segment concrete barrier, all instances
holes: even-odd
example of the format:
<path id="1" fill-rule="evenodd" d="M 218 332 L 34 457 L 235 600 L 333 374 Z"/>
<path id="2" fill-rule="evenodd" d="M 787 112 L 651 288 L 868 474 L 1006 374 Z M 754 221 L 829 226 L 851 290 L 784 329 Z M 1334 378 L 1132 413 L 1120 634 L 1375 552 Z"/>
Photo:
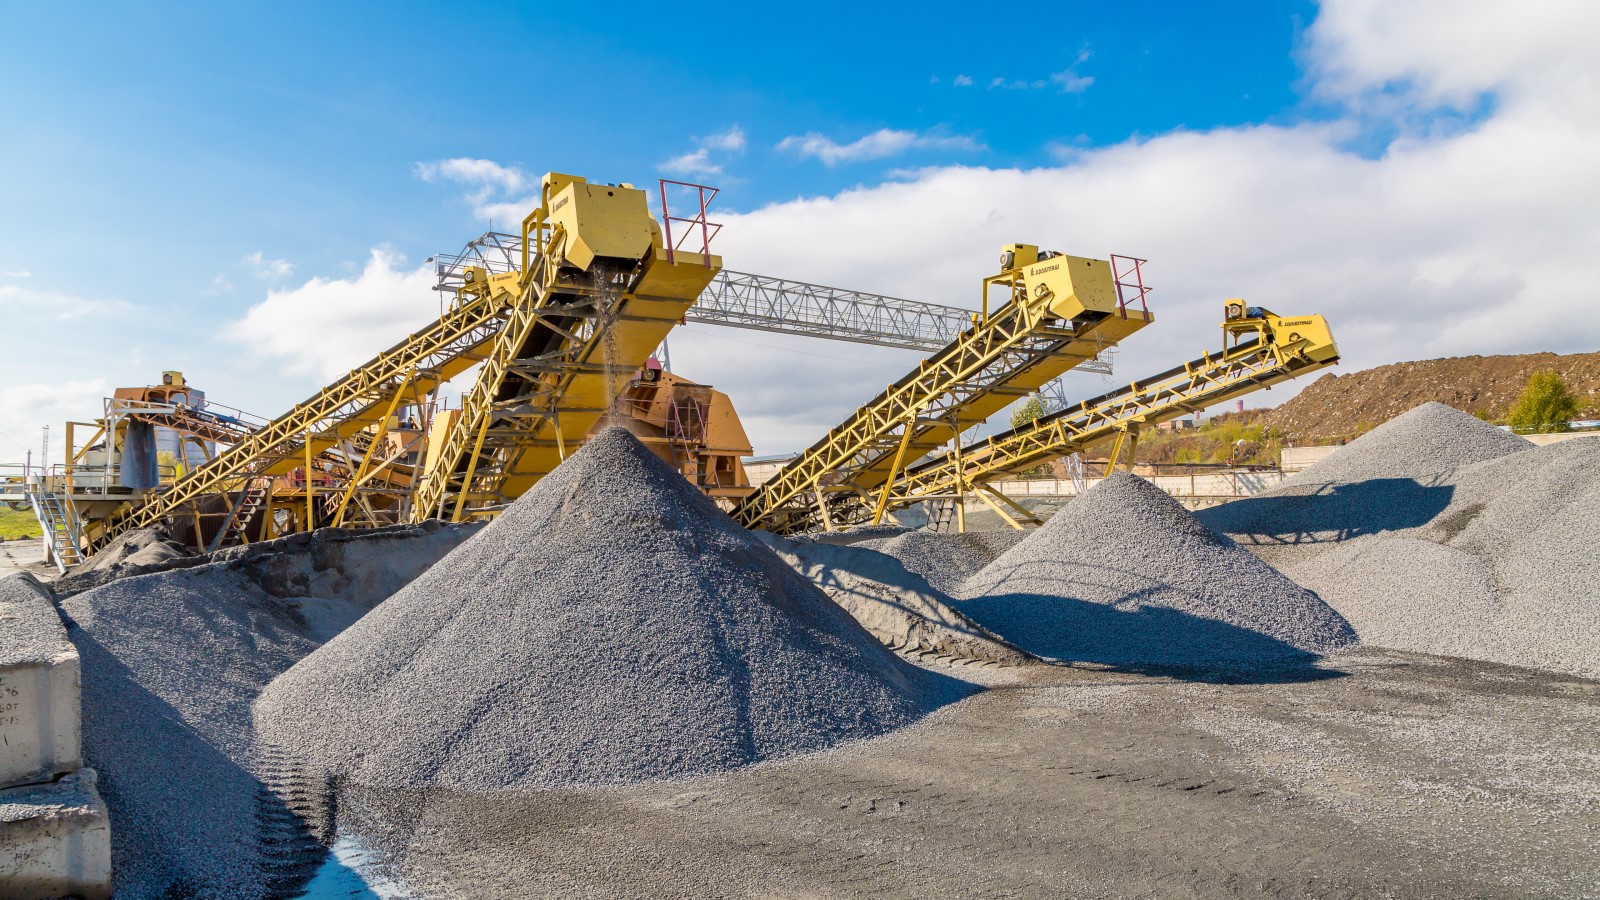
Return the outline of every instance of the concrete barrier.
<path id="1" fill-rule="evenodd" d="M 53 898 L 78 897 L 87 900 L 109 900 L 111 893 L 110 829 L 107 810 L 96 789 L 93 769 L 84 769 L 49 783 L 0 790 L 0 895 L 9 900 L 49 900 Z"/>
<path id="2" fill-rule="evenodd" d="M 44 782 L 81 768 L 80 671 L 78 656 L 45 589 L 32 576 L 24 573 L 0 577 L 0 788 Z"/>

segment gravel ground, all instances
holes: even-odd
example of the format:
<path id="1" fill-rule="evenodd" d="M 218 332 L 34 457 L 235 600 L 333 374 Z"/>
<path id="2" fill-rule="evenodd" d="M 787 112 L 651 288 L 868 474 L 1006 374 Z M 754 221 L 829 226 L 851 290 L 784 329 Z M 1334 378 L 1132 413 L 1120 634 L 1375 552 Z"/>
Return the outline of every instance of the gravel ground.
<path id="1" fill-rule="evenodd" d="M 969 690 L 967 685 L 905 664 L 624 430 L 613 427 L 594 438 L 481 532 L 388 601 L 273 682 L 257 703 L 257 722 L 285 753 L 349 782 L 374 786 L 429 785 L 476 791 L 622 782 L 726 770 L 760 760 L 811 751 L 900 727 Z"/>
<path id="2" fill-rule="evenodd" d="M 1351 626 L 1321 600 L 1228 539 L 1217 537 L 1167 494 L 1137 476 L 1118 474 L 1099 483 L 1063 512 L 963 583 L 960 610 L 1027 651 L 1055 659 L 1130 667 L 1155 666 L 1253 668 L 1311 661 L 1317 655 L 1354 644 Z"/>
<path id="3" fill-rule="evenodd" d="M 325 532 L 235 549 L 225 561 L 118 579 L 60 602 L 81 657 L 85 758 L 97 770 L 113 824 L 113 863 L 118 898 L 246 898 L 274 896 L 305 876 L 321 855 L 299 823 L 262 781 L 272 773 L 254 738 L 249 706 L 264 685 L 314 648 L 336 622 L 353 620 L 460 539 L 456 530 L 434 527 L 390 531 L 365 540 Z"/>
<path id="4" fill-rule="evenodd" d="M 1336 543 L 1367 535 L 1419 527 L 1433 520 L 1451 501 L 1454 489 L 1447 483 L 1452 472 L 1465 466 L 1528 450 L 1532 443 L 1440 403 L 1426 403 L 1394 418 L 1267 492 L 1201 511 L 1198 519 L 1213 530 L 1230 536 L 1280 567 L 1299 564 Z"/>
<path id="5" fill-rule="evenodd" d="M 932 587 L 944 593 L 951 593 L 964 581 L 1022 540 L 1027 533 L 1009 529 L 1003 532 L 938 533 L 922 530 L 912 530 L 891 538 L 864 541 L 854 545 L 884 554 L 897 560 L 909 570 L 923 576 Z"/>
<path id="6" fill-rule="evenodd" d="M 1600 525 L 1600 455 L 1581 440 L 1532 449 L 1474 464 L 1451 474 L 1438 486 L 1451 493 L 1447 506 L 1422 526 L 1349 540 L 1287 569 L 1288 574 L 1320 595 L 1349 619 L 1364 643 L 1600 677 Z"/>
<path id="7" fill-rule="evenodd" d="M 1600 882 L 1600 685 L 1477 663 L 1363 649 L 1323 661 L 1335 678 L 1249 685 L 1183 682 L 1124 673 L 1032 666 L 1030 680 L 984 691 L 891 735 L 788 761 L 688 780 L 597 790 L 466 796 L 447 791 L 368 792 L 352 798 L 344 813 L 368 832 L 415 894 L 437 900 L 507 898 L 1163 897 L 1424 898 L 1593 897 Z"/>

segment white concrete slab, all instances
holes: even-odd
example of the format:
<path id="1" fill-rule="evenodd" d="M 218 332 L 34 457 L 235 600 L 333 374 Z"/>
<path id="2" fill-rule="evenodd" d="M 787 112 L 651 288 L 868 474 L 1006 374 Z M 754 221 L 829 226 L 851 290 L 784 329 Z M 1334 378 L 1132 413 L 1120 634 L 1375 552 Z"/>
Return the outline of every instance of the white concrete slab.
<path id="1" fill-rule="evenodd" d="M 51 781 L 81 767 L 80 670 L 78 652 L 72 644 L 50 597 L 33 577 L 24 573 L 0 577 L 0 788 Z"/>
<path id="2" fill-rule="evenodd" d="M 53 783 L 0 790 L 0 896 L 12 900 L 45 900 L 49 898 L 78 897 L 88 900 L 108 900 L 111 896 L 110 825 L 106 806 L 96 790 L 94 770 L 84 768 Z"/>

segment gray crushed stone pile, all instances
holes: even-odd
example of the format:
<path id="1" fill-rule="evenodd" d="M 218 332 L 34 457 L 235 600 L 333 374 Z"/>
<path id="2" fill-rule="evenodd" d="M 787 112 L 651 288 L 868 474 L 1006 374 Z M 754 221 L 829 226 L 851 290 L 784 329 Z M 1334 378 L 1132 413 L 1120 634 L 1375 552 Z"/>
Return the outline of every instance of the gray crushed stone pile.
<path id="1" fill-rule="evenodd" d="M 236 548 L 226 560 L 119 579 L 60 601 L 81 657 L 84 749 L 87 763 L 96 769 L 113 824 L 113 867 L 118 898 L 249 898 L 277 896 L 307 876 L 322 853 L 268 786 L 275 763 L 255 741 L 249 707 L 262 687 L 314 648 L 340 623 L 354 620 L 474 530 L 432 525 L 352 535 L 331 530 Z"/>
<path id="2" fill-rule="evenodd" d="M 918 661 L 962 665 L 1016 666 L 1037 660 L 960 613 L 946 594 L 931 587 L 923 576 L 911 571 L 896 558 L 861 545 L 836 545 L 824 542 L 793 541 L 761 532 L 752 532 L 789 565 L 816 585 L 889 649 Z"/>
<path id="3" fill-rule="evenodd" d="M 1287 574 L 1320 595 L 1350 620 L 1364 643 L 1396 649 L 1476 659 L 1600 678 L 1600 535 L 1600 439 L 1582 438 L 1485 460 L 1450 473 L 1436 485 L 1449 499 L 1445 507 L 1419 526 L 1353 538 L 1286 569 Z"/>
<path id="4" fill-rule="evenodd" d="M 853 546 L 884 554 L 898 561 L 908 570 L 920 574 L 934 589 L 947 593 L 956 589 L 968 578 L 1020 541 L 1026 533 L 1012 529 L 985 532 L 943 533 L 917 529 L 888 538 L 878 538 L 861 542 Z"/>
<path id="5" fill-rule="evenodd" d="M 1351 626 L 1324 602 L 1230 540 L 1212 533 L 1178 502 L 1143 479 L 1120 473 L 1099 483 L 1055 517 L 970 578 L 959 588 L 960 610 L 1025 650 L 1054 659 L 1131 667 L 1211 668 L 1244 670 L 1300 664 L 1356 643 Z"/>
<path id="6" fill-rule="evenodd" d="M 716 772 L 894 730 L 971 688 L 903 662 L 628 433 L 613 427 L 596 436 L 477 535 L 371 613 L 273 681 L 255 706 L 262 733 L 307 767 L 359 785 L 440 787 L 477 791 L 617 783 Z"/>
<path id="7" fill-rule="evenodd" d="M 1271 490 L 1199 512 L 1197 517 L 1214 531 L 1225 533 L 1279 567 L 1296 565 L 1341 542 L 1365 535 L 1415 528 L 1432 521 L 1452 500 L 1449 475 L 1460 468 L 1531 449 L 1531 442 L 1442 404 L 1430 401 L 1383 424 Z"/>

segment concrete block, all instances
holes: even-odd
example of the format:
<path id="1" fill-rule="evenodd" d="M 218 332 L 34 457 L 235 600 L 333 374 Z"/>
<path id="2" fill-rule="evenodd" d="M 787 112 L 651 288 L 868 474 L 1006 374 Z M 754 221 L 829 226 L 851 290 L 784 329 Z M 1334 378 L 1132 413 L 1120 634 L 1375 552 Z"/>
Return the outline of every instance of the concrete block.
<path id="1" fill-rule="evenodd" d="M 94 770 L 82 769 L 53 783 L 0 790 L 0 896 L 12 900 L 46 900 L 50 898 L 78 897 L 87 900 L 108 900 L 112 897 L 109 819 L 107 809 L 97 791 Z"/>
<path id="2" fill-rule="evenodd" d="M 0 788 L 53 781 L 57 776 L 82 768 L 79 657 L 46 590 L 31 574 L 21 573 L 0 578 Z"/>

